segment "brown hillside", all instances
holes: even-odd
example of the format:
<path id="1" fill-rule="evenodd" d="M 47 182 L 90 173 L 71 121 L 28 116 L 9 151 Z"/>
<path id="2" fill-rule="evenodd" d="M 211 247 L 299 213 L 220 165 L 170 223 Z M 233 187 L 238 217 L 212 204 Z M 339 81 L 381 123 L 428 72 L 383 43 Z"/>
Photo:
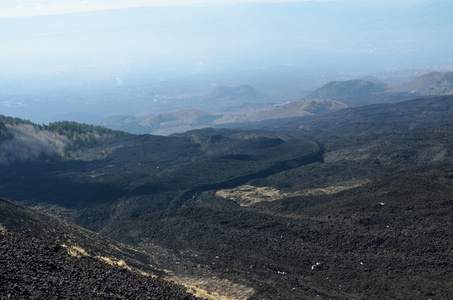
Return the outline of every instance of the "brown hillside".
<path id="1" fill-rule="evenodd" d="M 409 82 L 404 84 L 395 90 L 401 92 L 405 92 L 423 95 L 453 95 L 453 72 L 431 72 L 415 79 Z"/>

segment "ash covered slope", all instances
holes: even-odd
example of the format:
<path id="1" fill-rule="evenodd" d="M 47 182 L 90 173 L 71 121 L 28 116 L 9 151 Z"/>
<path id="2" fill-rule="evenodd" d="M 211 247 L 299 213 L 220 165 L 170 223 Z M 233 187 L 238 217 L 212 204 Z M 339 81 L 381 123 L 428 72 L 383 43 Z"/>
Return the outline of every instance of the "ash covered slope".
<path id="1" fill-rule="evenodd" d="M 108 222 L 102 225 L 102 233 L 146 249 L 153 242 L 175 251 L 182 256 L 180 267 L 203 276 L 203 270 L 208 269 L 236 282 L 247 282 L 261 298 L 288 299 L 307 299 L 321 295 L 325 298 L 348 298 L 355 299 L 376 297 L 417 298 L 432 295 L 448 299 L 449 293 L 451 258 L 448 250 L 452 243 L 450 230 L 452 181 L 451 176 L 453 145 L 453 126 L 415 130 L 404 133 L 389 133 L 324 141 L 324 160 L 245 180 L 234 185 L 246 184 L 248 189 L 255 187 L 271 187 L 287 193 L 274 201 L 262 201 L 248 207 L 239 206 L 230 199 L 222 199 L 216 192 L 227 187 L 215 185 L 197 185 L 197 178 L 203 182 L 212 176 L 204 174 L 210 165 L 218 176 L 228 176 L 231 161 L 237 160 L 244 165 L 248 163 L 261 164 L 258 160 L 267 158 L 252 155 L 254 147 L 264 150 L 263 144 L 284 145 L 277 139 L 255 139 L 242 146 L 242 150 L 222 155 L 220 144 L 234 146 L 234 142 L 209 132 L 187 133 L 214 157 L 215 166 L 198 161 L 190 165 L 191 174 L 186 166 L 182 168 L 195 185 L 188 189 L 190 197 L 179 199 L 184 201 L 164 209 L 151 209 L 151 199 L 155 202 L 158 195 L 152 193 L 152 187 L 138 191 L 123 205 L 117 207 Z M 304 189 L 317 189 L 334 190 L 346 185 L 349 190 L 327 195 L 315 196 L 303 193 Z M 167 171 L 165 182 L 169 184 L 174 180 Z M 180 177 L 175 177 L 180 184 L 188 184 Z"/>
<path id="2" fill-rule="evenodd" d="M 45 202 L 73 208 L 94 208 L 98 205 L 113 205 L 117 200 L 126 201 L 139 198 L 146 199 L 144 205 L 151 208 L 164 209 L 170 205 L 179 205 L 197 193 L 216 187 L 221 188 L 242 184 L 251 179 L 264 176 L 312 162 L 321 160 L 322 151 L 316 143 L 308 139 L 297 139 L 287 140 L 263 137 L 239 138 L 222 135 L 215 131 L 207 136 L 196 134 L 178 137 L 163 137 L 146 135 L 140 136 L 128 136 L 107 140 L 96 146 L 79 151 L 73 155 L 87 161 L 73 161 L 43 164 L 41 163 L 1 166 L 0 180 L 3 184 L 1 189 L 4 196 L 17 201 Z M 91 222 L 107 217 L 110 212 L 103 207 L 97 216 Z"/>
<path id="3" fill-rule="evenodd" d="M 193 205 L 165 211 L 147 212 L 136 208 L 133 215 L 136 221 L 157 220 L 145 227 L 126 230 L 127 224 L 120 231 L 105 227 L 106 233 L 146 246 L 146 236 L 171 249 L 175 249 L 186 258 L 181 261 L 194 261 L 194 265 L 203 264 L 233 280 L 249 280 L 261 298 L 290 299 L 310 299 L 319 295 L 325 298 L 373 299 L 377 298 L 416 299 L 429 296 L 449 299 L 450 293 L 452 258 L 449 250 L 453 244 L 451 228 L 452 209 L 453 131 L 452 124 L 435 128 L 414 130 L 404 133 L 372 135 L 325 141 L 324 163 L 317 162 L 249 181 L 245 187 L 258 202 L 249 206 L 225 206 L 214 192 L 197 195 Z M 259 203 L 259 188 L 272 188 L 281 192 L 281 197 L 272 198 L 270 193 L 264 195 Z"/>
<path id="4" fill-rule="evenodd" d="M 141 252 L 132 249 L 124 245 L 113 240 L 110 240 L 95 233 L 73 224 L 68 223 L 54 217 L 23 206 L 0 197 L 0 222 L 4 227 L 13 232 L 24 234 L 28 236 L 43 240 L 49 241 L 56 244 L 83 249 L 86 254 L 95 257 L 103 257 L 115 262 L 123 260 L 126 264 L 146 272 L 157 274 L 162 274 L 162 272 L 151 266 L 154 264 L 151 257 Z"/>
<path id="5" fill-rule="evenodd" d="M 276 120 L 272 120 L 256 123 L 251 123 L 243 124 L 241 128 L 257 128 L 269 130 L 297 136 L 313 136 L 319 138 L 343 137 L 392 132 L 402 132 L 418 128 L 428 128 L 451 123 L 453 115 L 453 96 L 445 96 L 413 99 L 396 103 L 376 104 L 358 107 L 348 108 L 320 116 L 303 118 L 292 118 Z"/>
<path id="6" fill-rule="evenodd" d="M 106 140 L 95 146 L 81 150 L 73 155 L 87 161 L 70 161 L 46 163 L 39 162 L 0 166 L 1 191 L 11 199 L 27 201 L 29 205 L 50 204 L 74 211 L 72 220 L 81 225 L 121 241 L 137 246 L 160 258 L 164 269 L 180 271 L 186 277 L 218 278 L 221 283 L 230 280 L 245 287 L 245 294 L 249 294 L 250 281 L 236 276 L 231 278 L 220 270 L 216 276 L 206 270 L 210 268 L 203 249 L 197 250 L 202 261 L 193 264 L 190 256 L 188 262 L 181 262 L 180 249 L 175 250 L 164 247 L 162 241 L 182 238 L 168 235 L 161 219 L 181 211 L 185 213 L 188 206 L 201 213 L 205 206 L 216 206 L 216 210 L 225 210 L 238 205 L 233 201 L 210 197 L 216 189 L 233 187 L 243 184 L 252 179 L 259 178 L 321 160 L 322 152 L 318 144 L 310 139 L 288 139 L 272 134 L 268 137 L 258 136 L 254 132 L 209 131 L 201 133 L 191 133 L 176 137 L 138 136 L 131 135 Z M 168 250 L 169 255 L 159 256 L 153 243 Z M 188 247 L 189 254 L 195 250 Z M 198 233 L 202 233 L 203 228 L 199 227 Z M 179 257 L 173 261 L 172 256 Z"/>
<path id="7" fill-rule="evenodd" d="M 20 206 L 0 197 L 1 214 L 0 235 L 0 259 L 2 267 L 0 269 L 0 296 L 10 299 L 60 299 L 64 298 L 89 299 L 199 299 L 189 293 L 182 287 L 161 279 L 144 276 L 135 271 L 119 266 L 124 265 L 124 261 L 120 260 L 114 266 L 88 255 L 85 249 L 90 253 L 105 254 L 122 254 L 127 260 L 131 259 L 130 255 L 133 251 L 113 241 L 109 242 L 105 239 L 73 225 L 69 225 L 50 217 Z M 62 246 L 62 238 L 67 243 L 78 243 L 86 248 Z M 147 256 L 136 252 L 135 258 L 143 259 Z M 110 251 L 105 251 L 104 247 L 110 247 Z M 85 244 L 89 241 L 91 245 Z"/>
<path id="8" fill-rule="evenodd" d="M 329 195 L 294 196 L 270 202 L 261 202 L 246 208 L 230 208 L 211 206 L 175 210 L 161 213 L 157 220 L 159 226 L 150 229 L 151 235 L 169 248 L 176 250 L 187 259 L 181 259 L 182 263 L 193 261 L 193 265 L 206 264 L 209 269 L 221 273 L 232 280 L 247 280 L 253 284 L 258 299 L 312 299 L 319 295 L 323 299 L 420 299 L 426 297 L 445 299 L 451 298 L 452 240 L 451 220 L 453 206 L 450 198 L 453 184 L 451 171 L 430 171 L 400 174 L 386 178 L 355 188 Z"/>
<path id="9" fill-rule="evenodd" d="M 451 223 L 453 204 L 451 198 L 453 183 L 453 171 L 449 170 L 437 170 L 390 175 L 360 187 L 331 195 L 327 195 L 287 198 L 281 201 L 262 203 L 254 208 L 267 210 L 271 215 L 286 215 L 290 223 L 305 224 L 299 232 L 285 231 L 281 244 L 285 243 L 285 247 L 280 248 L 283 253 L 291 253 L 284 248 L 291 246 L 286 240 L 303 248 L 298 256 L 311 259 L 312 267 L 307 270 L 288 265 L 286 271 L 290 274 L 300 272 L 308 277 L 312 285 L 328 292 L 325 298 L 332 297 L 346 297 L 349 293 L 350 299 L 381 299 L 385 298 L 402 299 L 420 299 L 425 297 L 448 299 L 453 295 L 451 288 L 453 261 L 451 250 L 453 244 Z M 284 228 L 284 221 L 278 227 Z M 296 258 L 297 251 L 291 254 Z"/>
<path id="10" fill-rule="evenodd" d="M 112 266 L 93 258 L 84 256 L 80 257 L 69 255 L 66 249 L 57 244 L 45 240 L 41 240 L 19 233 L 13 232 L 0 228 L 0 254 L 2 265 L 0 272 L 0 296 L 10 299 L 61 299 L 65 298 L 80 299 L 200 299 L 187 293 L 184 288 L 160 279 L 148 277 L 128 270 L 118 266 Z"/>

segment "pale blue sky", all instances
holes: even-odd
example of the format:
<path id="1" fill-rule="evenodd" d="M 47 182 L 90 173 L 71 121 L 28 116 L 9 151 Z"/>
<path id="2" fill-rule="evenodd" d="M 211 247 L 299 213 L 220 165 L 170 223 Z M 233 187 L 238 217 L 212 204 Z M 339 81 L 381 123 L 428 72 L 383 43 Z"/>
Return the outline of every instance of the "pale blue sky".
<path id="1" fill-rule="evenodd" d="M 14 17 L 23 16 L 44 15 L 79 12 L 97 10 L 153 6 L 174 6 L 198 4 L 223 4 L 246 3 L 267 3 L 274 2 L 278 3 L 287 2 L 303 2 L 308 0 L 290 0 L 286 1 L 272 0 L 265 1 L 261 0 L 68 0 L 62 1 L 57 0 L 35 1 L 19 1 L 3 0 L 0 4 L 0 17 Z"/>
<path id="2" fill-rule="evenodd" d="M 451 0 L 382 0 L 378 1 L 356 0 L 312 1 L 238 0 L 127 0 L 71 0 L 21 1 L 1 0 L 0 5 L 0 67 L 0 75 L 9 76 L 14 73 L 26 74 L 84 71 L 104 68 L 116 72 L 132 72 L 144 69 L 157 73 L 176 74 L 245 69 L 250 70 L 290 65 L 306 69 L 357 70 L 364 73 L 379 69 L 417 67 L 429 65 L 453 65 L 453 4 Z M 107 11 L 59 16 L 64 13 L 107 9 L 117 9 Z M 13 18 L 20 15 L 47 15 L 33 18 Z M 130 9 L 123 9 L 143 6 L 159 6 Z M 187 5 L 196 3 L 203 3 L 211 5 Z"/>
<path id="3" fill-rule="evenodd" d="M 149 6 L 176 6 L 198 4 L 225 4 L 248 3 L 278 3 L 301 2 L 321 2 L 326 1 L 331 2 L 356 3 L 360 5 L 371 6 L 396 5 L 412 5 L 418 3 L 423 3 L 438 2 L 434 0 L 398 0 L 394 1 L 386 0 L 381 0 L 377 1 L 371 0 L 312 0 L 264 0 L 66 0 L 24 1 L 2 0 L 0 3 L 0 18 L 58 14 L 110 9 L 127 8 Z"/>

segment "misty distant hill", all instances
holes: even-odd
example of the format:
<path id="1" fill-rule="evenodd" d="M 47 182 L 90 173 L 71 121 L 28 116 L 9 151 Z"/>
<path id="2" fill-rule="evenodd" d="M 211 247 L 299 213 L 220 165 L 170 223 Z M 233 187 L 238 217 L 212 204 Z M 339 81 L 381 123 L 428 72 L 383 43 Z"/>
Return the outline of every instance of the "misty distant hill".
<path id="1" fill-rule="evenodd" d="M 313 100 L 288 102 L 280 105 L 276 105 L 265 108 L 244 110 L 228 113 L 228 112 L 216 114 L 207 112 L 199 109 L 187 109 L 171 112 L 154 115 L 148 115 L 144 113 L 137 116 L 122 116 L 112 117 L 104 120 L 103 124 L 111 128 L 124 130 L 128 130 L 134 133 L 149 133 L 161 135 L 168 135 L 173 133 L 182 132 L 207 127 L 222 126 L 222 124 L 229 124 L 249 122 L 258 122 L 266 120 L 279 119 L 320 115 L 336 110 L 348 107 L 343 103 L 331 100 Z"/>
<path id="2" fill-rule="evenodd" d="M 246 122 L 257 122 L 267 120 L 309 116 L 320 115 L 329 112 L 348 107 L 345 104 L 337 101 L 329 100 L 309 100 L 305 101 L 300 101 L 288 102 L 284 104 L 278 105 L 272 108 L 252 111 L 239 113 L 226 114 L 221 118 L 214 121 L 216 125 Z"/>
<path id="3" fill-rule="evenodd" d="M 212 122 L 220 117 L 220 116 L 198 109 L 185 109 L 183 110 L 165 113 L 149 116 L 138 124 L 148 130 L 148 132 L 152 132 L 155 134 L 169 134 L 176 131 L 183 132 L 195 128 L 209 126 Z"/>
<path id="4" fill-rule="evenodd" d="M 166 135 L 177 132 L 183 132 L 201 127 L 211 126 L 212 122 L 222 116 L 199 109 L 191 108 L 180 110 L 157 114 L 152 114 L 147 109 L 135 116 L 125 115 L 112 116 L 102 120 L 102 125 L 110 128 L 127 131 L 136 134 L 155 134 Z"/>
<path id="5" fill-rule="evenodd" d="M 364 81 L 366 81 L 377 84 L 383 84 L 384 82 L 378 78 L 374 76 L 364 76 L 356 79 Z"/>
<path id="6" fill-rule="evenodd" d="M 430 96 L 433 95 L 453 95 L 453 72 L 432 72 L 416 78 L 413 80 L 402 85 L 394 90 L 401 92 L 405 92 L 414 94 Z"/>
<path id="7" fill-rule="evenodd" d="M 417 97 L 428 95 L 445 95 L 441 93 L 437 94 L 429 94 L 413 93 L 411 88 L 403 88 L 393 89 L 387 84 L 372 76 L 367 76 L 360 79 L 343 81 L 332 81 L 312 92 L 303 98 L 303 100 L 316 99 L 329 99 L 339 101 L 349 106 L 363 106 L 372 104 L 387 103 L 395 103 L 407 100 L 411 100 Z"/>
<path id="8" fill-rule="evenodd" d="M 179 111 L 164 113 L 157 115 L 148 117 L 140 123 L 143 126 L 155 127 L 169 125 L 175 125 L 183 123 L 186 124 L 197 124 L 203 121 L 215 119 L 217 117 L 212 114 L 199 109 L 185 109 Z"/>
<path id="9" fill-rule="evenodd" d="M 334 81 L 330 82 L 309 94 L 302 99 L 340 99 L 344 97 L 359 95 L 363 95 L 377 93 L 381 93 L 389 89 L 385 83 L 379 82 L 373 82 L 365 80 L 350 80 L 346 81 Z"/>
<path id="10" fill-rule="evenodd" d="M 234 87 L 226 86 L 221 86 L 204 95 L 183 99 L 184 105 L 173 105 L 173 111 L 159 112 L 151 106 L 134 115 L 119 115 L 107 117 L 102 120 L 102 125 L 112 129 L 121 130 L 136 134 L 142 134 L 146 133 L 151 134 L 168 135 L 177 132 L 183 132 L 198 128 L 213 126 L 213 122 L 223 116 L 237 112 L 252 111 L 259 110 L 263 107 L 273 105 L 268 103 L 264 103 L 267 99 L 265 95 L 250 85 L 243 85 Z"/>
<path id="11" fill-rule="evenodd" d="M 205 96 L 204 96 L 202 100 L 211 102 L 226 101 L 231 102 L 260 100 L 264 98 L 263 94 L 255 88 L 249 85 L 242 85 L 234 87 L 226 86 L 221 86 L 216 88 L 211 92 Z"/>

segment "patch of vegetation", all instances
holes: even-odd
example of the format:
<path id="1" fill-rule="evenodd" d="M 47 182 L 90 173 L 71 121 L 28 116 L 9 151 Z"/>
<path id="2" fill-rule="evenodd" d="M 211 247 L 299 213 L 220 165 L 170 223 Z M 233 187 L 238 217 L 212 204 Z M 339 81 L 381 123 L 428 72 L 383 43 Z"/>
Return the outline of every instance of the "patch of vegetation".
<path id="1" fill-rule="evenodd" d="M 224 86 L 218 87 L 205 97 L 208 99 L 216 101 L 239 101 L 263 98 L 263 94 L 253 87 L 248 85 L 242 85 L 234 87 Z"/>
<path id="2" fill-rule="evenodd" d="M 45 130 L 53 131 L 66 136 L 69 138 L 73 138 L 78 135 L 83 134 L 96 133 L 100 135 L 122 136 L 128 134 L 124 132 L 112 130 L 105 127 L 99 126 L 90 125 L 71 121 L 60 121 L 56 122 L 53 122 L 48 125 L 43 125 L 39 127 Z"/>
<path id="3" fill-rule="evenodd" d="M 64 121 L 52 122 L 47 125 L 43 124 L 43 125 L 36 124 L 28 120 L 8 116 L 0 115 L 0 141 L 13 138 L 13 134 L 6 128 L 5 124 L 16 125 L 20 125 L 24 124 L 33 126 L 38 130 L 44 130 L 57 133 L 67 137 L 72 143 L 72 147 L 76 148 L 82 146 L 88 146 L 93 145 L 100 140 L 110 137 L 126 136 L 128 133 L 121 131 L 109 129 L 105 127 L 85 124 L 72 121 Z"/>
<path id="4" fill-rule="evenodd" d="M 13 132 L 12 134 L 4 124 L 3 122 L 0 122 L 0 142 L 2 142 L 4 140 L 12 139 L 14 137 Z"/>
<path id="5" fill-rule="evenodd" d="M 1 163 L 9 163 L 23 161 L 32 161 L 36 160 L 45 161 L 49 160 L 53 161 L 62 159 L 65 160 L 72 159 L 72 151 L 97 145 L 102 141 L 111 138 L 120 137 L 128 134 L 126 132 L 109 129 L 105 127 L 78 123 L 77 122 L 65 121 L 54 122 L 47 125 L 41 125 L 33 123 L 27 120 L 0 115 L 0 142 L 9 140 L 8 145 L 3 144 L 2 152 L 0 156 Z"/>
<path id="6" fill-rule="evenodd" d="M 24 120 L 24 119 L 7 116 L 1 115 L 0 113 L 0 122 L 6 124 L 17 125 L 22 124 L 35 125 L 35 126 L 37 125 L 28 120 Z"/>
<path id="7" fill-rule="evenodd" d="M 68 137 L 72 143 L 72 148 L 77 148 L 83 146 L 91 146 L 95 144 L 100 140 L 104 139 L 108 137 L 115 137 L 127 135 L 127 133 L 106 128 L 107 127 L 89 125 L 72 121 L 60 121 L 56 122 L 53 122 L 48 125 L 40 125 L 39 129 L 51 131 Z"/>

